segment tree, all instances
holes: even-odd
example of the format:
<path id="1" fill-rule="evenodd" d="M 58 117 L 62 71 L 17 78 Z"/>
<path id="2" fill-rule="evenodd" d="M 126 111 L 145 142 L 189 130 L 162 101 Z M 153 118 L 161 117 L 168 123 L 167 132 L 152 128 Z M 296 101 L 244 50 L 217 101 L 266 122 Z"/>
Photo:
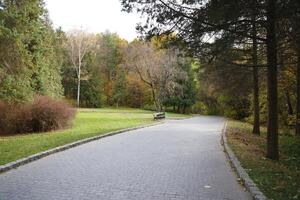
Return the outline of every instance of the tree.
<path id="1" fill-rule="evenodd" d="M 96 42 L 98 46 L 96 49 L 97 58 L 98 66 L 102 73 L 102 78 L 104 90 L 104 93 L 106 97 L 106 104 L 110 106 L 111 106 L 115 103 L 113 98 L 114 94 L 114 85 L 117 80 L 116 78 L 118 69 L 119 69 L 122 62 L 123 55 L 122 50 L 127 45 L 127 41 L 126 41 L 122 39 L 115 33 L 111 33 L 107 31 L 105 33 L 99 34 L 97 36 L 97 42 Z"/>
<path id="2" fill-rule="evenodd" d="M 67 33 L 67 37 L 66 48 L 68 55 L 73 67 L 76 71 L 77 77 L 77 107 L 80 107 L 80 88 L 82 72 L 82 67 L 84 66 L 83 59 L 84 57 L 91 48 L 93 44 L 93 36 L 90 34 L 81 29 L 76 29 Z"/>
<path id="3" fill-rule="evenodd" d="M 268 91 L 268 119 L 267 134 L 268 132 L 267 139 L 267 157 L 274 160 L 279 160 L 278 139 L 278 106 L 277 75 L 277 45 L 276 30 L 277 10 L 277 6 L 276 0 L 268 0 L 266 5 L 267 25 L 267 34 L 266 38 L 267 42 L 267 55 L 268 71 L 267 75 Z"/>
<path id="4" fill-rule="evenodd" d="M 21 102 L 32 100 L 34 94 L 48 95 L 54 97 L 60 97 L 62 94 L 62 89 L 60 72 L 61 62 L 60 56 L 58 56 L 60 45 L 57 41 L 57 36 L 52 27 L 42 0 L 27 0 L 14 1 L 2 0 L 0 8 L 0 15 L 1 19 L 0 26 L 0 45 L 1 49 L 0 56 L 0 98 L 5 101 L 10 103 Z"/>
<path id="5" fill-rule="evenodd" d="M 297 56 L 297 73 L 296 78 L 297 82 L 296 87 L 296 94 L 297 98 L 296 103 L 296 126 L 295 130 L 296 136 L 300 136 L 300 2 L 296 0 L 291 0 L 288 5 L 289 5 L 287 9 L 292 10 L 292 14 L 288 13 L 289 19 L 291 21 L 292 27 L 292 33 L 290 36 L 292 39 L 293 45 L 296 51 Z"/>
<path id="6" fill-rule="evenodd" d="M 173 49 L 163 50 L 158 50 L 154 47 L 152 43 L 148 42 L 134 41 L 128 47 L 125 52 L 125 66 L 130 70 L 134 72 L 139 76 L 140 80 L 150 87 L 152 94 L 153 102 L 156 110 L 161 111 L 163 106 L 163 101 L 165 96 L 173 91 L 175 87 L 175 78 L 179 76 L 184 76 L 184 74 L 178 67 L 177 57 L 179 56 L 178 51 Z"/>
<path id="7" fill-rule="evenodd" d="M 259 100 L 259 81 L 258 62 L 258 44 L 257 37 L 258 35 L 257 24 L 256 24 L 258 12 L 257 10 L 258 4 L 257 0 L 253 0 L 252 14 L 251 18 L 252 22 L 252 51 L 253 75 L 253 105 L 254 115 L 253 126 L 253 130 L 252 132 L 257 135 L 260 135 L 260 119 Z"/>
<path id="8" fill-rule="evenodd" d="M 88 107 L 96 108 L 100 108 L 103 104 L 103 86 L 102 73 L 99 68 L 99 66 L 97 61 L 98 51 L 97 53 L 97 48 L 93 47 L 91 51 L 87 53 L 84 59 L 85 67 L 84 65 L 85 71 L 84 76 L 82 76 L 81 93 L 81 106 Z"/>
<path id="9" fill-rule="evenodd" d="M 195 63 L 193 59 L 186 57 L 178 57 L 178 65 L 180 72 L 181 70 L 181 75 L 177 75 L 175 78 L 174 83 L 174 87 L 173 89 L 168 91 L 168 93 L 163 95 L 164 97 L 163 99 L 164 105 L 169 106 L 173 106 L 173 110 L 178 112 L 185 113 L 186 113 L 187 108 L 188 108 L 195 104 L 196 100 L 196 86 L 195 79 L 192 67 Z"/>
<path id="10" fill-rule="evenodd" d="M 158 55 L 153 46 L 149 43 L 144 43 L 137 41 L 132 42 L 125 51 L 125 65 L 129 70 L 134 72 L 139 76 L 140 80 L 144 82 L 146 84 L 151 88 L 152 96 L 155 107 L 158 111 L 159 105 L 157 93 L 157 83 L 155 75 L 159 73 L 156 73 L 158 67 L 160 66 L 158 58 Z"/>
<path id="11" fill-rule="evenodd" d="M 126 94 L 126 79 L 125 70 L 123 69 L 118 69 L 117 72 L 113 87 L 113 97 L 112 97 L 115 103 L 117 108 L 118 108 L 121 100 L 125 98 Z"/>
<path id="12" fill-rule="evenodd" d="M 300 44 L 299 46 L 300 42 L 300 37 L 298 36 L 299 37 L 297 42 L 298 43 L 297 50 L 297 55 L 298 53 L 297 58 L 298 56 L 297 61 L 297 99 L 296 103 L 297 101 L 296 116 L 296 135 L 299 136 L 300 136 Z M 299 25 L 298 26 L 299 28 Z"/>

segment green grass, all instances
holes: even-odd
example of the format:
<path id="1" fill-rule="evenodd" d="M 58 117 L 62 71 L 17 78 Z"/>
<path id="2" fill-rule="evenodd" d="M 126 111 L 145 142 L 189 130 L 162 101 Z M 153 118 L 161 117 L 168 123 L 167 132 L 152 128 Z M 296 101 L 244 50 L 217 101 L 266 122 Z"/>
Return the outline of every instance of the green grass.
<path id="1" fill-rule="evenodd" d="M 171 119 L 182 119 L 194 116 L 192 115 L 182 114 L 174 113 L 166 112 L 166 118 Z"/>
<path id="2" fill-rule="evenodd" d="M 24 157 L 69 143 L 83 139 L 107 133 L 113 131 L 133 127 L 152 123 L 154 122 L 152 112 L 139 109 L 122 108 L 118 109 L 108 108 L 102 109 L 82 109 L 78 110 L 76 117 L 73 123 L 73 127 L 69 129 L 59 131 L 44 133 L 39 133 L 4 137 L 0 137 L 0 165 L 8 163 Z M 187 115 L 168 113 L 166 117 L 175 118 L 185 118 Z"/>
<path id="3" fill-rule="evenodd" d="M 243 167 L 247 170 L 250 176 L 261 190 L 264 192 L 269 199 L 280 200 L 296 200 L 300 199 L 300 139 L 290 134 L 282 132 L 279 137 L 280 149 L 280 160 L 277 162 L 265 158 L 266 142 L 266 131 L 263 127 L 261 136 L 256 136 L 251 134 L 252 126 L 249 124 L 236 121 L 230 121 L 227 130 L 228 141 L 233 150 L 241 162 Z"/>

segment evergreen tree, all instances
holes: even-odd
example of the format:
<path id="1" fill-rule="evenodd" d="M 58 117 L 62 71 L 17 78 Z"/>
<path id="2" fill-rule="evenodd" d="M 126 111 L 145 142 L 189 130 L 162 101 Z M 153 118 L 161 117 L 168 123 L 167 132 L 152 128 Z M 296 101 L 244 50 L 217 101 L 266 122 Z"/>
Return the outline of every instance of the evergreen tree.
<path id="1" fill-rule="evenodd" d="M 0 45 L 1 49 L 0 58 L 0 76 L 4 77 L 0 80 L 0 98 L 5 101 L 10 102 L 29 101 L 35 93 L 55 97 L 59 97 L 62 93 L 62 89 L 60 71 L 61 61 L 57 51 L 59 47 L 55 33 L 52 28 L 49 20 L 42 0 L 23 0 L 13 1 L 4 0 L 1 2 L 0 19 Z"/>
<path id="2" fill-rule="evenodd" d="M 126 94 L 126 78 L 124 69 L 118 69 L 117 72 L 114 83 L 113 90 L 113 100 L 116 105 L 117 109 L 118 108 L 121 101 L 121 100 L 125 98 Z"/>

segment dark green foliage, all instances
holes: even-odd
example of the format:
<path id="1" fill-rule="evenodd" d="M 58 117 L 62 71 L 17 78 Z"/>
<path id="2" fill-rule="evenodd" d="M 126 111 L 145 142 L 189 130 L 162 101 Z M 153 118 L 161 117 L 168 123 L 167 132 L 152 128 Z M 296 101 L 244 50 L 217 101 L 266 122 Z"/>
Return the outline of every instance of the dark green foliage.
<path id="1" fill-rule="evenodd" d="M 220 104 L 224 115 L 231 118 L 236 119 L 242 120 L 249 116 L 250 114 L 249 107 L 250 109 L 250 103 L 248 98 L 247 97 L 239 97 L 228 95 L 220 95 L 218 99 L 218 101 Z"/>
<path id="2" fill-rule="evenodd" d="M 58 42 L 57 36 L 51 26 L 42 0 L 31 0 L 29 1 L 22 0 L 18 1 L 2 1 L 3 9 L 0 10 L 0 46 L 1 50 L 0 55 L 0 99 L 10 103 L 17 102 L 27 101 L 31 99 L 35 93 L 57 97 L 62 96 L 62 89 L 60 73 L 61 59 L 59 55 L 60 44 Z"/>
<path id="3" fill-rule="evenodd" d="M 99 35 L 98 40 L 99 46 L 100 46 L 98 50 L 97 51 L 97 58 L 100 69 L 103 74 L 102 76 L 102 80 L 105 87 L 104 88 L 104 93 L 106 97 L 106 104 L 112 106 L 115 102 L 116 104 L 116 100 L 114 96 L 114 80 L 118 81 L 116 77 L 119 66 L 121 64 L 122 58 L 122 52 L 121 54 L 122 48 L 122 41 L 118 35 L 113 33 L 108 32 L 104 32 L 106 33 Z"/>
<path id="4" fill-rule="evenodd" d="M 101 69 L 100 71 L 96 58 L 97 60 L 97 55 L 93 52 L 89 52 L 84 58 L 85 65 L 84 68 L 85 69 L 83 75 L 81 83 L 81 106 L 86 107 L 99 108 L 103 106 L 103 81 L 101 75 Z M 77 84 L 76 82 L 75 85 Z"/>
<path id="5" fill-rule="evenodd" d="M 251 72 L 251 68 L 249 69 L 235 65 L 234 62 L 242 61 L 247 55 L 247 51 L 244 52 L 237 49 L 232 49 L 231 51 L 227 51 L 219 55 L 219 60 L 214 61 L 209 64 L 202 64 L 198 69 L 199 83 L 200 91 L 199 100 L 203 103 L 202 108 L 203 109 L 202 113 L 207 114 L 222 114 L 226 116 L 231 118 L 243 120 L 251 115 L 251 100 L 250 96 L 252 87 Z M 227 61 L 231 60 L 231 62 L 224 63 L 223 61 L 226 57 Z"/>
<path id="6" fill-rule="evenodd" d="M 126 77 L 124 69 L 118 69 L 117 72 L 114 83 L 113 88 L 113 97 L 112 95 L 113 100 L 117 107 L 119 106 L 120 102 L 120 101 L 124 99 L 126 95 Z"/>
<path id="7" fill-rule="evenodd" d="M 77 91 L 77 78 L 76 71 L 70 66 L 72 65 L 67 62 L 63 64 L 62 71 L 62 82 L 64 90 L 64 96 L 69 99 L 76 99 Z"/>
<path id="8" fill-rule="evenodd" d="M 177 77 L 175 81 L 175 87 L 174 91 L 170 94 L 164 97 L 163 100 L 164 105 L 168 107 L 169 106 L 173 107 L 173 110 L 178 112 L 185 113 L 187 112 L 187 109 L 194 105 L 197 99 L 196 92 L 196 84 L 193 70 L 192 68 L 194 63 L 193 59 L 189 58 L 182 58 L 182 57 L 178 59 L 180 71 L 181 69 L 183 74 L 184 72 L 184 77 L 180 76 Z"/>
<path id="9" fill-rule="evenodd" d="M 82 107 L 95 108 L 101 108 L 103 104 L 102 99 L 102 92 L 103 94 L 102 88 L 102 84 L 100 80 L 94 79 L 90 79 L 92 80 L 83 80 L 81 83 L 81 105 Z"/>

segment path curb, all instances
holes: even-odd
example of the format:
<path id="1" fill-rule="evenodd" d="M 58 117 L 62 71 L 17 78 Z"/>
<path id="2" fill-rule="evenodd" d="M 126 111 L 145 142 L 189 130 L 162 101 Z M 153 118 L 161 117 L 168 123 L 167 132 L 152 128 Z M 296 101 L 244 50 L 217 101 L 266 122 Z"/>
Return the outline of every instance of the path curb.
<path id="1" fill-rule="evenodd" d="M 237 174 L 239 178 L 243 181 L 245 188 L 249 191 L 252 196 L 254 200 L 267 200 L 267 198 L 259 189 L 253 181 L 249 176 L 245 169 L 242 167 L 239 161 L 235 155 L 232 150 L 229 146 L 227 140 L 226 132 L 227 126 L 227 122 L 226 122 L 222 131 L 222 143 L 224 147 L 225 152 L 230 162 Z"/>
<path id="2" fill-rule="evenodd" d="M 116 131 L 110 132 L 103 135 L 96 136 L 84 139 L 71 143 L 61 146 L 45 151 L 26 157 L 6 164 L 4 165 L 0 165 L 0 174 L 6 172 L 10 170 L 15 169 L 21 166 L 37 160 L 45 157 L 52 154 L 67 150 L 68 149 L 84 144 L 101 139 L 107 137 L 126 132 L 144 128 L 154 126 L 165 123 L 163 122 L 158 122 L 156 123 L 150 124 L 131 128 L 123 129 Z"/>

